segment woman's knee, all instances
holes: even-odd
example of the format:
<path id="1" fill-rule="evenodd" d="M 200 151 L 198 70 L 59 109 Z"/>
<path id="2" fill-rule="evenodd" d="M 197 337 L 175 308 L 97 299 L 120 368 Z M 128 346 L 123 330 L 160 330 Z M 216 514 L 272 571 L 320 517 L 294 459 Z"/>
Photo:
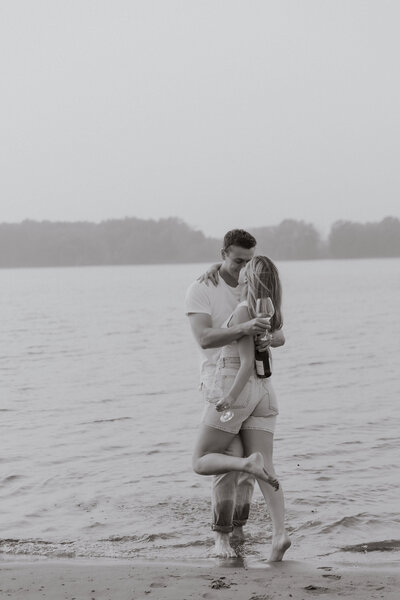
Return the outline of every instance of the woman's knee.
<path id="1" fill-rule="evenodd" d="M 273 456 L 270 450 L 265 448 L 260 452 L 263 454 L 264 466 L 270 475 L 275 476 L 276 476 L 275 468 L 273 460 Z"/>
<path id="2" fill-rule="evenodd" d="M 264 459 L 264 466 L 270 476 L 274 477 L 278 477 L 277 476 L 273 463 L 268 461 Z"/>
<path id="3" fill-rule="evenodd" d="M 246 429 L 241 432 L 245 453 L 246 456 L 256 451 L 261 452 L 265 460 L 272 463 L 273 449 L 273 434 L 264 430 L 252 429 Z"/>
<path id="4" fill-rule="evenodd" d="M 204 474 L 203 467 L 202 455 L 194 454 L 192 457 L 192 467 L 194 472 L 201 475 Z"/>

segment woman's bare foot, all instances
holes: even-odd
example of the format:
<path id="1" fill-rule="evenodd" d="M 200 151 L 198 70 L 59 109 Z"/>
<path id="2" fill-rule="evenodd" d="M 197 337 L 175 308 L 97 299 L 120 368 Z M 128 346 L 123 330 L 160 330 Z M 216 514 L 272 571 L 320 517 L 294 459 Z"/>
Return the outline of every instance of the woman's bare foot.
<path id="1" fill-rule="evenodd" d="M 279 489 L 279 483 L 277 479 L 271 476 L 267 471 L 264 466 L 264 460 L 262 454 L 259 452 L 255 452 L 246 458 L 246 467 L 247 468 L 243 469 L 252 474 L 257 478 L 267 482 L 268 483 L 277 490 Z"/>
<path id="2" fill-rule="evenodd" d="M 230 545 L 229 539 L 230 535 L 229 533 L 224 533 L 216 531 L 214 532 L 215 538 L 215 544 L 214 549 L 212 553 L 213 555 L 218 557 L 227 558 L 236 557 L 236 554 L 234 550 Z"/>
<path id="3" fill-rule="evenodd" d="M 269 560 L 269 561 L 274 562 L 278 562 L 282 560 L 284 554 L 288 549 L 291 545 L 290 539 L 286 533 L 282 534 L 283 535 L 273 537 L 272 544 L 271 554 Z"/>

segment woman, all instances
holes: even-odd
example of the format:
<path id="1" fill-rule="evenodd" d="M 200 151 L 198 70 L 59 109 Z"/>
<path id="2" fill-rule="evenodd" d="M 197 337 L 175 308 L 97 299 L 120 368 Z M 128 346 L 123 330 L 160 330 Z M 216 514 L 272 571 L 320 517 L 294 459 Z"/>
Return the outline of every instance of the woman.
<path id="1" fill-rule="evenodd" d="M 280 561 L 291 543 L 285 529 L 284 518 L 284 502 L 283 491 L 276 478 L 272 461 L 273 451 L 273 437 L 278 410 L 275 395 L 270 378 L 262 379 L 256 376 L 254 365 L 254 340 L 249 336 L 244 336 L 238 341 L 223 347 L 212 380 L 205 383 L 205 396 L 211 402 L 216 399 L 215 404 L 209 404 L 204 411 L 199 435 L 193 457 L 193 467 L 195 472 L 204 475 L 211 475 L 234 471 L 244 471 L 255 475 L 269 508 L 273 527 L 272 551 L 270 557 L 270 561 Z M 243 284 L 242 299 L 226 324 L 227 327 L 239 324 L 255 317 L 257 298 L 271 297 L 276 312 L 271 319 L 271 333 L 282 328 L 281 301 L 281 286 L 277 269 L 270 259 L 261 255 L 252 259 L 240 273 L 239 283 Z M 245 452 L 245 459 L 223 454 L 239 430 Z M 220 420 L 220 414 L 230 407 L 234 413 L 233 419 L 223 424 Z"/>

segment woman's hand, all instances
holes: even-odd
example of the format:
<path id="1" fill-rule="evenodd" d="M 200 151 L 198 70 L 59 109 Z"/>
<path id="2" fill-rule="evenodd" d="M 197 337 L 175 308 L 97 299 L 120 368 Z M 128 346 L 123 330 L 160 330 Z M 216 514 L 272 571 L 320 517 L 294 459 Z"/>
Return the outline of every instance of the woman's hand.
<path id="1" fill-rule="evenodd" d="M 233 398 L 229 395 L 217 402 L 215 406 L 217 411 L 220 412 L 224 411 L 230 408 L 231 404 L 234 402 L 234 398 Z"/>
<path id="2" fill-rule="evenodd" d="M 207 286 L 208 285 L 210 280 L 212 282 L 214 286 L 217 286 L 219 281 L 219 270 L 222 264 L 223 263 L 215 263 L 203 274 L 199 277 L 197 279 L 200 283 L 204 282 Z"/>

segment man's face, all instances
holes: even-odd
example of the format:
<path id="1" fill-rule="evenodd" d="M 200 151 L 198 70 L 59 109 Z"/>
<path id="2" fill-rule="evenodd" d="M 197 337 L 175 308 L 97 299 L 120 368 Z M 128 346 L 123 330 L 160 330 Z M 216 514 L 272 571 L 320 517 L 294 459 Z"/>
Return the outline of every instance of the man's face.
<path id="1" fill-rule="evenodd" d="M 227 251 L 223 250 L 222 254 L 224 261 L 224 267 L 232 277 L 238 279 L 241 269 L 254 257 L 255 248 L 246 249 L 235 245 L 231 245 Z"/>

